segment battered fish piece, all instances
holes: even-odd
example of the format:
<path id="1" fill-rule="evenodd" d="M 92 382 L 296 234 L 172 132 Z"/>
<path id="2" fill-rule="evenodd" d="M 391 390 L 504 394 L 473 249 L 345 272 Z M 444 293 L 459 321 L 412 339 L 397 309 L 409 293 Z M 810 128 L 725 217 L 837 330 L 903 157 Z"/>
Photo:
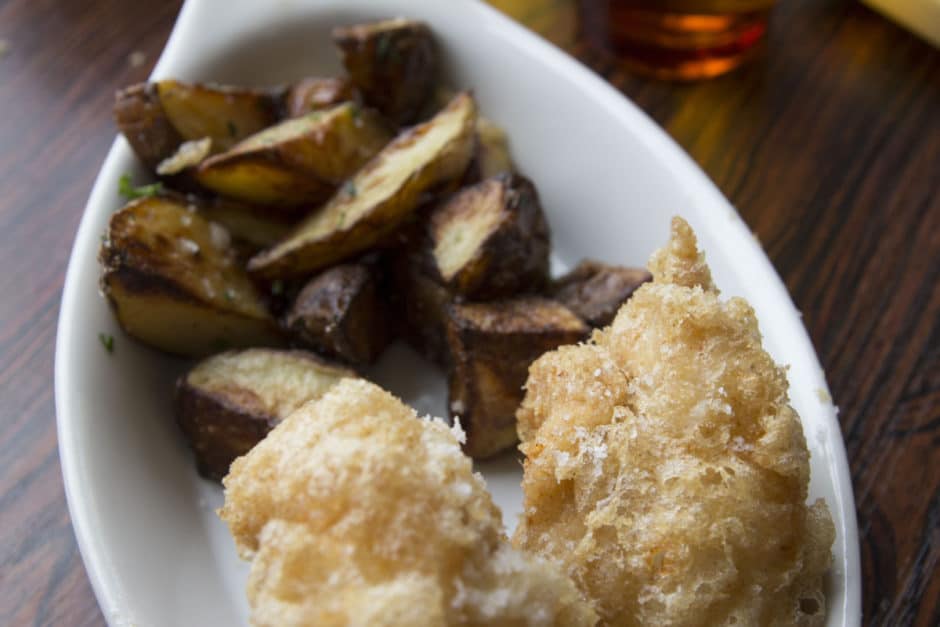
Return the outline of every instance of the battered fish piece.
<path id="1" fill-rule="evenodd" d="M 472 472 L 471 460 L 461 452 L 460 426 L 450 429 L 440 419 L 420 420 L 412 409 L 376 385 L 360 380 L 343 380 L 321 399 L 301 407 L 278 426 L 248 454 L 235 461 L 225 481 L 225 503 L 219 514 L 228 525 L 242 557 L 253 560 L 248 587 L 252 623 L 261 626 L 399 625 L 404 626 L 485 625 L 510 626 L 595 625 L 598 617 L 570 581 L 552 562 L 514 550 L 503 532 L 500 513 L 486 490 L 482 477 Z"/>
<path id="2" fill-rule="evenodd" d="M 513 539 L 514 546 L 559 560 L 580 589 L 593 601 L 604 625 L 709 625 L 812 626 L 825 624 L 824 574 L 830 566 L 834 527 L 824 500 L 806 506 L 810 460 L 799 417 L 788 403 L 786 374 L 763 349 L 754 310 L 740 297 L 721 301 L 688 223 L 675 217 L 670 244 L 653 255 L 649 265 L 655 279 L 639 288 L 607 329 L 595 332 L 592 343 L 565 347 L 542 356 L 530 369 L 526 397 L 516 416 L 524 455 L 525 513 Z"/>

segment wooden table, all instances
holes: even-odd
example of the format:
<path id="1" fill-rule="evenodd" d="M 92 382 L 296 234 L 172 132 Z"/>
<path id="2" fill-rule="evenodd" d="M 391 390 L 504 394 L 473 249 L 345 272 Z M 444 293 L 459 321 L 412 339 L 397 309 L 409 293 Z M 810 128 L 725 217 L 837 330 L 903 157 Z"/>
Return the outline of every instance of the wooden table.
<path id="1" fill-rule="evenodd" d="M 940 53 L 851 0 L 785 0 L 775 12 L 767 52 L 741 71 L 712 81 L 688 85 L 653 82 L 628 75 L 593 55 L 578 39 L 573 0 L 494 0 L 495 4 L 592 65 L 654 117 L 690 153 L 731 200 L 760 239 L 796 301 L 825 368 L 840 417 L 853 473 L 862 544 L 866 624 L 940 624 L 940 260 Z M 52 381 L 55 332 L 63 276 L 74 233 L 94 177 L 115 133 L 109 110 L 115 88 L 146 78 L 173 24 L 178 2 L 155 2 L 145 8 L 117 0 L 7 0 L 0 7 L 0 203 L 0 413 L 4 423 L 0 438 L 0 625 L 98 625 L 103 623 L 79 556 L 66 509 L 57 454 Z"/>

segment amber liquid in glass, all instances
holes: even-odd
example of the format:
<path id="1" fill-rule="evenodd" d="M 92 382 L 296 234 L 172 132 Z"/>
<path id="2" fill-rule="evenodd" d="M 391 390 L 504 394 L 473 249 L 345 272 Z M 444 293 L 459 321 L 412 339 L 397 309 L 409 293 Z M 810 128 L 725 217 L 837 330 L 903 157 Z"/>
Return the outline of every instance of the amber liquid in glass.
<path id="1" fill-rule="evenodd" d="M 769 13 L 776 0 L 580 0 L 581 27 L 586 40 L 594 47 L 613 56 L 628 69 L 659 78 L 677 80 L 695 80 L 716 76 L 736 68 L 753 54 L 766 32 Z"/>

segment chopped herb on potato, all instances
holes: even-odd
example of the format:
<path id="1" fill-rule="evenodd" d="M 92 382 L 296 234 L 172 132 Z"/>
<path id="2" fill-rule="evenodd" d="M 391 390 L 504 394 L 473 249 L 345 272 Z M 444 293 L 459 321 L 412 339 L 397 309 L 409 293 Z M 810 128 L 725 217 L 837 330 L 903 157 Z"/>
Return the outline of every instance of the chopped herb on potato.
<path id="1" fill-rule="evenodd" d="M 433 93 L 437 78 L 438 54 L 430 29 L 422 22 L 403 19 L 388 20 L 333 29 L 333 38 L 352 81 L 361 92 L 367 104 L 375 107 L 395 122 L 402 125 L 414 122 Z"/>
<path id="2" fill-rule="evenodd" d="M 98 333 L 98 338 L 107 353 L 113 353 L 114 349 L 114 340 L 113 336 L 102 333 Z"/>
<path id="3" fill-rule="evenodd" d="M 119 193 L 129 200 L 154 196 L 160 194 L 163 190 L 163 184 L 160 182 L 138 186 L 133 186 L 131 175 L 126 173 L 119 178 Z"/>

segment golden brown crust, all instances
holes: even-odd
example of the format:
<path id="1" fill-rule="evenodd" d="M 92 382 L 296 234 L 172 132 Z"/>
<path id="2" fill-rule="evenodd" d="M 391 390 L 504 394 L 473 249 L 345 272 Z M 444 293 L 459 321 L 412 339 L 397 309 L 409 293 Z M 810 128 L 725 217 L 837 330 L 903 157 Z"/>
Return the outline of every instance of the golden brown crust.
<path id="1" fill-rule="evenodd" d="M 710 269 L 705 262 L 704 255 L 698 249 L 694 233 L 688 223 L 680 218 L 674 218 L 671 225 L 672 236 L 666 246 L 656 251 L 649 260 L 649 270 L 657 277 L 659 282 L 668 283 L 692 288 L 697 286 L 708 292 L 720 293 L 712 280 Z"/>
<path id="2" fill-rule="evenodd" d="M 449 106 L 431 120 L 402 133 L 379 153 L 339 190 L 325 206 L 302 222 L 288 238 L 251 259 L 248 270 L 264 278 L 284 278 L 304 275 L 352 256 L 375 246 L 402 226 L 419 208 L 426 194 L 457 181 L 466 169 L 472 146 L 472 131 L 476 115 L 476 106 L 470 94 L 462 93 L 455 97 Z"/>
<path id="3" fill-rule="evenodd" d="M 549 562 L 513 550 L 503 534 L 500 515 L 470 461 L 460 450 L 459 433 L 437 419 L 420 419 L 413 410 L 376 386 L 361 380 L 343 380 L 319 401 L 307 404 L 282 423 L 248 454 L 236 461 L 225 481 L 225 505 L 219 512 L 233 534 L 241 556 L 253 560 L 247 589 L 253 624 L 276 626 L 404 625 L 456 625 L 509 627 L 563 625 L 572 627 L 593 625 L 597 619 L 590 607 L 580 599 L 573 585 Z"/>
<path id="4" fill-rule="evenodd" d="M 362 93 L 367 103 L 374 106 L 399 125 L 414 122 L 431 96 L 437 81 L 438 54 L 431 30 L 423 23 L 402 18 L 384 21 L 334 28 L 333 40 L 340 52 L 343 63 L 352 81 Z"/>
<path id="5" fill-rule="evenodd" d="M 822 578 L 830 563 L 834 529 L 823 500 L 807 507 L 808 453 L 798 417 L 787 403 L 786 375 L 763 350 L 754 312 L 741 298 L 721 302 L 687 223 L 675 219 L 670 244 L 652 256 L 653 282 L 639 287 L 608 328 L 594 333 L 594 344 L 566 348 L 544 355 L 533 365 L 518 420 L 526 458 L 524 475 L 525 513 L 513 539 L 516 546 L 559 559 L 581 590 L 594 601 L 606 625 L 821 625 L 826 620 Z"/>
<path id="6" fill-rule="evenodd" d="M 492 303 L 455 304 L 448 306 L 446 323 L 448 345 L 451 362 L 449 377 L 449 408 L 453 416 L 458 416 L 467 433 L 466 452 L 474 458 L 490 457 L 515 444 L 517 436 L 515 414 L 524 396 L 523 388 L 530 364 L 544 353 L 565 344 L 575 343 L 585 338 L 589 330 L 587 326 L 569 310 L 557 302 L 538 297 L 521 297 Z"/>

